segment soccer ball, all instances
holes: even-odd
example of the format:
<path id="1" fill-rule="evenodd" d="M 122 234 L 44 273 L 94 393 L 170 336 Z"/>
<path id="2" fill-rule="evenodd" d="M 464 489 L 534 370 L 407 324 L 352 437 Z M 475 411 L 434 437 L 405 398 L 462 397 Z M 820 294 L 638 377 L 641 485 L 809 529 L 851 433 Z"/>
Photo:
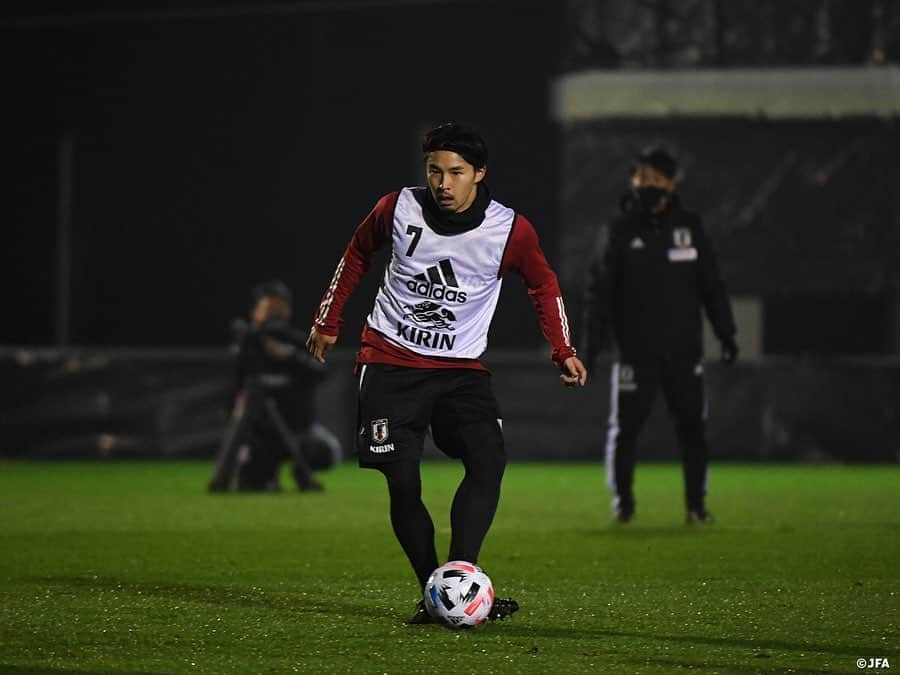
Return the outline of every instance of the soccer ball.
<path id="1" fill-rule="evenodd" d="M 424 601 L 426 609 L 431 616 L 448 627 L 457 629 L 477 626 L 486 621 L 493 604 L 494 594 L 491 579 L 476 565 L 463 561 L 451 561 L 436 569 L 429 578 L 425 586 Z"/>

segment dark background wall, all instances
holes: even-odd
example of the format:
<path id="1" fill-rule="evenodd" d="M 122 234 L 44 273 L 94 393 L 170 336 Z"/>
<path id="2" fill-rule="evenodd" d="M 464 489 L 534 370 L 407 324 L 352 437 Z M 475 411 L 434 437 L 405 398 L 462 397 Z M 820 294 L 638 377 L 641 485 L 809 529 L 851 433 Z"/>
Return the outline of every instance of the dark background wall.
<path id="1" fill-rule="evenodd" d="M 79 344 L 222 344 L 228 318 L 245 310 L 250 286 L 267 277 L 281 277 L 295 289 L 299 323 L 309 321 L 353 230 L 381 194 L 421 181 L 419 136 L 430 124 L 456 118 L 481 127 L 491 147 L 489 182 L 495 196 L 532 218 L 552 261 L 556 255 L 557 133 L 548 116 L 548 83 L 557 62 L 560 17 L 556 2 L 521 2 L 285 3 L 281 5 L 191 3 L 191 10 L 130 9 L 125 15 L 112 3 L 83 4 L 74 16 L 33 2 L 20 11 L 9 8 L 0 26 L 4 102 L 0 108 L 0 218 L 9 243 L 4 266 L 8 321 L 0 322 L 0 343 L 45 344 L 54 339 L 58 157 L 61 138 L 69 136 L 74 150 L 71 343 Z M 538 345 L 539 330 L 521 331 L 516 317 L 530 310 L 520 283 L 511 279 L 492 333 L 493 345 Z M 380 274 L 372 273 L 347 309 L 347 337 L 355 340 Z"/>
<path id="2" fill-rule="evenodd" d="M 678 154 L 682 168 L 680 190 L 685 206 L 700 213 L 718 254 L 720 268 L 732 295 L 761 297 L 764 306 L 762 348 L 765 354 L 804 353 L 895 354 L 899 343 L 895 319 L 900 295 L 900 173 L 896 161 L 900 144 L 897 119 L 868 118 L 785 120 L 739 117 L 679 119 L 611 119 L 568 124 L 562 140 L 564 186 L 560 252 L 563 287 L 578 328 L 580 293 L 590 254 L 597 244 L 597 229 L 616 215 L 618 201 L 625 191 L 630 163 L 643 145 L 659 141 Z"/>
<path id="3" fill-rule="evenodd" d="M 897 105 L 887 117 L 772 119 L 765 114 L 605 118 L 562 124 L 551 118 L 553 79 L 599 68 L 618 72 L 828 66 L 895 72 L 900 56 L 900 3 L 889 0 L 565 0 L 287 0 L 278 3 L 202 0 L 185 3 L 88 1 L 74 7 L 38 0 L 6 3 L 0 9 L 0 263 L 3 293 L 0 345 L 29 345 L 3 351 L 0 367 L 9 383 L 0 400 L 0 451 L 6 454 L 121 456 L 209 454 L 218 437 L 229 372 L 224 346 L 229 318 L 245 311 L 250 287 L 264 278 L 281 277 L 295 289 L 298 324 L 306 327 L 351 232 L 381 194 L 420 181 L 419 135 L 431 124 L 454 118 L 480 126 L 492 147 L 489 180 L 495 196 L 533 219 L 549 258 L 560 273 L 577 339 L 582 273 L 598 227 L 614 208 L 636 149 L 654 139 L 671 143 L 685 163 L 684 199 L 705 216 L 733 292 L 763 304 L 762 359 L 709 371 L 714 407 L 710 439 L 723 457 L 896 459 L 898 368 L 900 295 Z M 584 397 L 560 391 L 520 281 L 510 278 L 492 328 L 487 364 L 495 370 L 512 455 L 522 458 L 596 455 L 602 443 L 607 362 L 598 364 Z M 343 434 L 351 432 L 353 385 L 350 367 L 358 333 L 380 275 L 374 269 L 347 308 L 343 342 L 320 398 L 324 420 Z M 62 148 L 71 148 L 72 228 L 69 343 L 98 349 L 32 350 L 56 340 L 59 191 Z M 671 430 L 659 405 L 643 438 L 651 457 L 674 458 Z M 131 350 L 135 345 L 220 345 L 214 350 Z"/>
<path id="4" fill-rule="evenodd" d="M 220 349 L 0 349 L 0 377 L 6 385 L 0 392 L 0 458 L 164 458 L 213 457 L 221 438 L 225 406 L 231 386 L 227 353 Z M 900 458 L 900 422 L 896 402 L 900 396 L 900 362 L 857 358 L 800 359 L 785 357 L 727 367 L 712 362 L 705 371 L 710 413 L 708 434 L 714 460 L 897 462 Z M 512 460 L 602 460 L 609 395 L 609 361 L 600 361 L 584 389 L 563 389 L 544 360 L 524 350 L 492 350 L 486 358 L 503 415 L 507 453 Z M 353 351 L 347 348 L 330 353 L 330 375 L 317 391 L 317 419 L 338 437 L 348 458 L 354 457 L 357 382 L 352 370 Z M 640 458 L 675 461 L 680 455 L 664 405 L 658 402 L 641 436 Z M 426 441 L 426 458 L 445 457 Z"/>

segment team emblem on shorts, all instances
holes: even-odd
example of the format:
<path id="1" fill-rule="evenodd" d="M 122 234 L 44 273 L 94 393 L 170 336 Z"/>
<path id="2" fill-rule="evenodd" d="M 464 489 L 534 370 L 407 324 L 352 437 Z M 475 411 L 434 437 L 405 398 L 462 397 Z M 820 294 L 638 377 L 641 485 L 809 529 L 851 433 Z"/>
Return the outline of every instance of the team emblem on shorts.
<path id="1" fill-rule="evenodd" d="M 384 419 L 373 420 L 371 423 L 371 436 L 373 441 L 380 444 L 386 441 L 389 437 L 388 418 L 382 418 Z"/>
<path id="2" fill-rule="evenodd" d="M 687 248 L 691 247 L 692 241 L 690 228 L 675 228 L 673 231 L 673 242 L 675 247 L 680 248 Z"/>

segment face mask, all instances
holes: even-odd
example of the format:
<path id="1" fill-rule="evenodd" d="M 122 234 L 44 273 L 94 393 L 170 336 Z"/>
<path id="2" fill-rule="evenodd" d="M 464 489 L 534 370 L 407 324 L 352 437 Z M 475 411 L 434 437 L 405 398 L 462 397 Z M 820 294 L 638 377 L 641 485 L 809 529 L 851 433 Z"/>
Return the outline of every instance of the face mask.
<path id="1" fill-rule="evenodd" d="M 642 209 L 649 212 L 655 211 L 663 202 L 668 197 L 668 193 L 665 189 L 653 186 L 640 187 L 634 191 Z"/>

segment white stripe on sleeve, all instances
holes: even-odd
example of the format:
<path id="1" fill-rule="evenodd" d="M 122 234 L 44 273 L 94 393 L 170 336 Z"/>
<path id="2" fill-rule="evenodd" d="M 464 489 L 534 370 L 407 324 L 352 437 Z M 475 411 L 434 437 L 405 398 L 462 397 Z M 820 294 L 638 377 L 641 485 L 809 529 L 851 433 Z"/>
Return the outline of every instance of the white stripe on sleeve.
<path id="1" fill-rule="evenodd" d="M 329 311 L 333 301 L 335 291 L 338 285 L 345 266 L 345 260 L 343 256 L 338 264 L 328 289 L 319 307 L 319 311 L 314 322 L 319 325 L 325 325 Z"/>
<path id="2" fill-rule="evenodd" d="M 556 300 L 559 316 L 565 342 L 566 346 L 571 346 L 571 337 L 568 319 L 562 297 L 557 297 Z"/>

